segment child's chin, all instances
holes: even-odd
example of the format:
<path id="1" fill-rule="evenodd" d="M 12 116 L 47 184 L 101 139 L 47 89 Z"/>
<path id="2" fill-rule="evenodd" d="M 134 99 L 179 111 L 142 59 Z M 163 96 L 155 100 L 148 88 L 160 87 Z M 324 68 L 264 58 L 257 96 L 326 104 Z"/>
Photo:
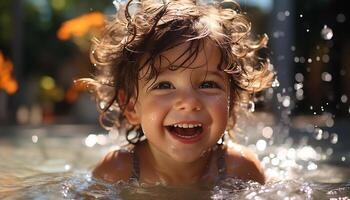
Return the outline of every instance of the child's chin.
<path id="1" fill-rule="evenodd" d="M 180 150 L 176 151 L 172 152 L 172 156 L 173 160 L 178 161 L 176 162 L 187 163 L 191 163 L 196 161 L 203 157 L 203 151 L 201 150 L 187 150 L 189 151 L 184 150 Z"/>

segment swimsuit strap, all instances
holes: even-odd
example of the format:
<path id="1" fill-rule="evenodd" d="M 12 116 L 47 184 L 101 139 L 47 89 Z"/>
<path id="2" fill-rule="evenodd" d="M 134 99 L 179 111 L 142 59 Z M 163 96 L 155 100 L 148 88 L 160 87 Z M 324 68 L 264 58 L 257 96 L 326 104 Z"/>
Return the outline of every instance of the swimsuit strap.
<path id="1" fill-rule="evenodd" d="M 130 179 L 139 181 L 140 176 L 139 159 L 135 149 L 134 148 L 131 152 L 132 160 L 132 173 Z"/>
<path id="2" fill-rule="evenodd" d="M 225 153 L 225 147 L 222 145 L 218 145 L 219 150 L 219 154 L 217 160 L 218 175 L 218 179 L 221 180 L 225 179 L 226 175 L 226 170 Z"/>

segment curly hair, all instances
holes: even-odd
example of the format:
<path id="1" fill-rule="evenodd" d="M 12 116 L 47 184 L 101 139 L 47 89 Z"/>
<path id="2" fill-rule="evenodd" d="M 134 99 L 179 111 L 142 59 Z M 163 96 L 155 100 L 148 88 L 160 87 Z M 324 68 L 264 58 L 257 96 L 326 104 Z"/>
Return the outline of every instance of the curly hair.
<path id="1" fill-rule="evenodd" d="M 221 53 L 221 59 L 218 68 L 228 74 L 230 81 L 230 119 L 228 125 L 234 127 L 236 119 L 236 111 L 241 105 L 249 102 L 254 94 L 270 86 L 274 75 L 268 68 L 269 59 L 258 57 L 258 50 L 266 47 L 268 39 L 265 34 L 258 39 L 252 39 L 251 34 L 251 24 L 236 2 L 227 0 L 204 4 L 198 3 L 194 0 L 171 0 L 167 2 L 158 0 L 145 0 L 139 1 L 129 0 L 127 4 L 122 6 L 115 16 L 109 20 L 100 38 L 94 39 L 90 56 L 91 60 L 95 67 L 93 78 L 85 78 L 78 80 L 87 84 L 96 98 L 97 107 L 100 112 L 100 125 L 106 129 L 117 128 L 125 128 L 127 132 L 126 138 L 131 143 L 138 142 L 143 134 L 140 127 L 129 124 L 123 113 L 126 106 L 133 97 L 138 98 L 138 87 L 139 73 L 143 68 L 147 67 L 147 81 L 158 78 L 159 71 L 155 63 L 156 58 L 163 52 L 184 42 L 190 42 L 189 48 L 181 56 L 186 56 L 183 64 L 195 59 L 199 52 L 201 43 L 205 40 L 210 40 L 217 46 Z M 141 59 L 147 52 L 149 56 L 145 63 L 141 63 Z M 137 136 L 130 138 L 129 132 L 136 130 Z M 122 91 L 125 95 L 125 99 L 120 99 L 117 95 Z"/>

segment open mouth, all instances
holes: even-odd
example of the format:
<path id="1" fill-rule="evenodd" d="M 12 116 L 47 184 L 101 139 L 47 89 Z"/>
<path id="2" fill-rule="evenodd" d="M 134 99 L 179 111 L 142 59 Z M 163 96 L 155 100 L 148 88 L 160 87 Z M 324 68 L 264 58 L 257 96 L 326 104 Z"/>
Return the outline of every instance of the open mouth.
<path id="1" fill-rule="evenodd" d="M 202 124 L 173 124 L 175 125 L 166 126 L 166 128 L 170 134 L 181 141 L 185 143 L 191 143 L 196 141 L 200 139 L 203 132 L 203 129 Z"/>

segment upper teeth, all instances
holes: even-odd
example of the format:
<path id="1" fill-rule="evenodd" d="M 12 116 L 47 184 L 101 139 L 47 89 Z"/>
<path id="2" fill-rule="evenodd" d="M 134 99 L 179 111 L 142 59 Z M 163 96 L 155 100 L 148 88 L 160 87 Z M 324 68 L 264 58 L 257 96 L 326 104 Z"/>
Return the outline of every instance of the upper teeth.
<path id="1" fill-rule="evenodd" d="M 203 125 L 201 124 L 175 124 L 172 126 L 182 128 L 191 128 L 200 127 Z"/>

